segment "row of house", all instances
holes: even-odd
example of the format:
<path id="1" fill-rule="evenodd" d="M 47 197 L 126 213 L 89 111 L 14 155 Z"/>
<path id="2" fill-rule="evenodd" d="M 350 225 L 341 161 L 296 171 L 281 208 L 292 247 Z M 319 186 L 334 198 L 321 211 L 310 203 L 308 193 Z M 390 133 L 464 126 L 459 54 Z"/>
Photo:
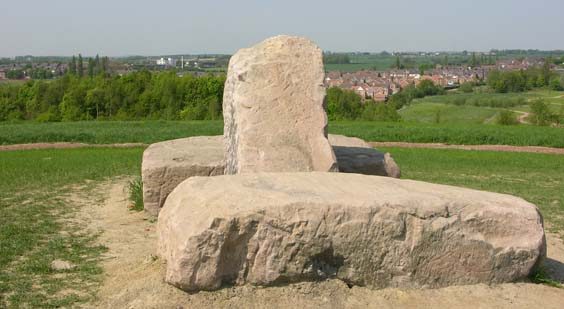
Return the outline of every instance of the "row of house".
<path id="1" fill-rule="evenodd" d="M 330 87 L 337 87 L 348 90 L 352 90 L 359 94 L 362 98 L 371 99 L 378 102 L 385 101 L 392 95 L 411 84 L 417 85 L 424 80 L 430 80 L 435 84 L 447 88 L 452 88 L 464 83 L 487 79 L 488 74 L 493 70 L 509 71 L 516 70 L 525 70 L 534 67 L 538 67 L 543 65 L 545 60 L 541 58 L 526 58 L 522 59 L 499 60 L 495 65 L 485 65 L 477 67 L 453 66 L 437 66 L 437 68 L 427 71 L 423 74 L 418 70 L 402 70 L 376 71 L 361 71 L 352 73 L 332 72 L 327 72 L 325 80 L 325 86 Z"/>
<path id="2" fill-rule="evenodd" d="M 55 76 L 63 75 L 68 69 L 68 63 L 52 62 L 46 62 L 44 63 L 35 63 L 31 64 L 25 63 L 16 63 L 0 65 L 0 79 L 7 79 L 7 73 L 10 71 L 18 70 L 26 72 L 34 70 L 40 69 L 51 72 Z M 30 77 L 26 75 L 27 79 Z"/>
<path id="3" fill-rule="evenodd" d="M 348 90 L 353 90 L 363 98 L 370 99 L 379 102 L 386 101 L 392 95 L 411 84 L 417 85 L 424 80 L 430 80 L 437 85 L 447 88 L 456 86 L 460 84 L 485 78 L 489 69 L 484 67 L 478 68 L 470 68 L 455 67 L 451 68 L 446 68 L 436 69 L 422 75 L 417 70 L 393 70 L 381 72 L 375 71 L 361 71 L 350 73 L 344 73 L 336 71 L 326 73 L 325 84 L 326 87 L 337 87 Z"/>

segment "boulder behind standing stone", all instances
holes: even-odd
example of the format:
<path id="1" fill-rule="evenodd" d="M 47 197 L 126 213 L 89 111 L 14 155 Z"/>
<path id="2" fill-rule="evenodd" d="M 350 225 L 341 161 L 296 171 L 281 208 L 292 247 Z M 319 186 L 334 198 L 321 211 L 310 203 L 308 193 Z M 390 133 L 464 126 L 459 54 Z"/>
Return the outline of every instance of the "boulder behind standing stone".
<path id="1" fill-rule="evenodd" d="M 157 216 L 167 197 L 177 185 L 188 178 L 196 176 L 215 176 L 224 174 L 223 136 L 199 136 L 161 142 L 150 145 L 143 154 L 142 169 L 143 191 L 144 208 L 147 213 Z M 329 139 L 336 156 L 340 172 L 394 177 L 398 179 L 400 175 L 399 168 L 391 156 L 378 151 L 364 141 L 358 138 L 330 134 Z"/>
<path id="2" fill-rule="evenodd" d="M 224 133 L 226 152 L 226 174 L 265 172 L 289 172 L 334 171 L 338 170 L 335 156 L 327 138 L 327 118 L 324 107 L 325 89 L 323 85 L 324 69 L 321 50 L 312 42 L 304 38 L 287 36 L 278 36 L 266 40 L 253 47 L 238 51 L 230 60 L 223 101 Z"/>

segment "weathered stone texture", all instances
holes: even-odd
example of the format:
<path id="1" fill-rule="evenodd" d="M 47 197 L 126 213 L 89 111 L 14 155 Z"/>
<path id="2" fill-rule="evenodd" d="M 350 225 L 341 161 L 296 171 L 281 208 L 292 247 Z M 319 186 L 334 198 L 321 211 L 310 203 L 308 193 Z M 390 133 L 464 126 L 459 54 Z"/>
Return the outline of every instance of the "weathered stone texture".
<path id="1" fill-rule="evenodd" d="M 166 281 L 186 291 L 214 290 L 225 284 L 275 285 L 283 283 L 336 277 L 352 285 L 375 287 L 432 288 L 465 284 L 510 282 L 526 278 L 545 255 L 546 249 L 542 219 L 536 207 L 522 199 L 512 196 L 408 180 L 340 173 L 261 173 L 227 176 L 190 178 L 178 186 L 168 198 L 158 221 L 159 254 L 167 261 Z"/>
<path id="2" fill-rule="evenodd" d="M 327 139 L 327 118 L 324 107 L 325 89 L 323 85 L 324 69 L 321 50 L 312 42 L 304 38 L 287 36 L 278 36 L 266 40 L 255 46 L 238 51 L 230 60 L 224 93 L 223 106 L 226 168 L 224 173 L 229 174 L 264 172 L 286 172 L 337 171 L 336 158 Z"/>

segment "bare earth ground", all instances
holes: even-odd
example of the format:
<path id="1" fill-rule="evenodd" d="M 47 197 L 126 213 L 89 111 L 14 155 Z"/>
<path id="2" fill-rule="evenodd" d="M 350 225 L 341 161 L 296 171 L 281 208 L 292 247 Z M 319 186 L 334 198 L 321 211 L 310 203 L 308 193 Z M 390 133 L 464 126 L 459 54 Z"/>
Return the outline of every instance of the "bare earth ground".
<path id="1" fill-rule="evenodd" d="M 520 146 L 498 145 L 451 145 L 439 143 L 420 143 L 398 142 L 370 142 L 371 145 L 375 147 L 389 147 L 412 148 L 450 149 L 472 150 L 491 151 L 518 152 L 539 153 L 556 154 L 560 154 L 564 155 L 564 148 L 557 148 L 534 146 Z M 121 148 L 134 147 L 141 147 L 148 146 L 147 144 L 139 143 L 105 144 L 92 144 L 78 143 L 60 142 L 58 143 L 34 143 L 26 144 L 0 145 L 0 151 L 28 150 L 39 149 L 64 149 L 90 147 L 98 147 L 102 148 L 107 147 Z"/>
<path id="2" fill-rule="evenodd" d="M 477 150 L 480 151 L 492 151 L 515 152 L 541 153 L 550 154 L 560 154 L 564 155 L 564 148 L 556 148 L 536 146 L 521 146 L 499 145 L 452 145 L 440 143 L 420 143 L 398 142 L 369 142 L 374 147 L 388 147 L 411 148 L 443 149 Z"/>
<path id="3" fill-rule="evenodd" d="M 115 148 L 123 148 L 143 146 L 147 146 L 146 144 L 138 143 L 132 143 L 110 144 L 90 144 L 80 143 L 60 142 L 55 143 L 36 143 L 22 144 L 4 145 L 0 145 L 0 151 L 28 150 L 41 149 L 61 149 L 82 148 L 87 147 L 108 148 L 106 147 Z"/>
<path id="4" fill-rule="evenodd" d="M 83 196 L 75 200 L 82 204 L 78 220 L 84 220 L 89 229 L 102 232 L 99 242 L 109 248 L 103 262 L 106 277 L 99 291 L 97 301 L 83 306 L 87 308 L 287 308 L 373 308 L 532 308 L 536 307 L 551 308 L 563 308 L 564 300 L 564 289 L 529 283 L 506 284 L 494 286 L 481 285 L 453 287 L 433 290 L 400 290 L 396 289 L 374 290 L 358 287 L 348 288 L 346 284 L 336 280 L 313 283 L 303 283 L 286 286 L 265 288 L 247 286 L 241 287 L 230 287 L 214 292 L 202 292 L 194 294 L 187 294 L 163 282 L 164 266 L 163 262 L 154 256 L 156 245 L 156 223 L 144 214 L 128 210 L 127 189 L 127 180 L 122 179 L 102 184 L 95 190 L 106 197 L 105 203 L 93 205 L 91 196 Z M 553 234 L 548 234 L 548 259 L 547 268 L 552 278 L 564 282 L 564 243 Z"/>

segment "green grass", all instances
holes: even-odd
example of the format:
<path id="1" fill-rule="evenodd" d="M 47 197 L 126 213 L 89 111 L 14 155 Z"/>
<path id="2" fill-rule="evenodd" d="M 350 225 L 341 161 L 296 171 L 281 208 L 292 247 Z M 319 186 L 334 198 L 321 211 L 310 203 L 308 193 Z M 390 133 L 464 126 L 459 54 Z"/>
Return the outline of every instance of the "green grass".
<path id="1" fill-rule="evenodd" d="M 23 151 L 0 152 L 0 224 L 0 308 L 40 307 L 44 308 L 67 307 L 93 298 L 102 273 L 98 261 L 105 248 L 95 243 L 97 235 L 88 234 L 78 223 L 72 223 L 77 207 L 68 203 L 67 197 L 70 192 L 69 185 L 82 185 L 92 200 L 93 206 L 102 202 L 99 195 L 90 191 L 87 180 L 98 181 L 121 175 L 132 175 L 139 174 L 142 148 L 118 149 L 83 148 L 85 149 Z M 55 271 L 50 268 L 50 263 L 56 259 L 66 260 L 77 266 L 73 270 Z"/>
<path id="2" fill-rule="evenodd" d="M 369 141 L 395 141 L 428 143 L 435 142 L 454 144 L 495 144 L 564 147 L 564 128 L 541 127 L 531 126 L 506 126 L 471 124 L 432 124 L 403 122 L 397 123 L 353 121 L 337 121 L 329 123 L 329 133 L 360 137 Z M 221 121 L 165 121 L 93 122 L 38 123 L 32 122 L 8 123 L 0 123 L 0 143 L 5 145 L 12 144 L 42 142 L 78 142 L 98 144 L 140 142 L 149 143 L 191 136 L 206 135 L 221 135 L 223 131 L 223 125 Z"/>
<path id="3" fill-rule="evenodd" d="M 537 205 L 544 217 L 549 222 L 552 231 L 557 232 L 564 236 L 564 156 L 544 154 L 477 151 L 424 149 L 387 148 L 383 150 L 390 152 L 402 170 L 402 178 L 459 186 L 514 195 L 519 196 Z"/>
<path id="4" fill-rule="evenodd" d="M 478 124 L 490 122 L 498 113 L 500 109 L 471 106 L 458 106 L 449 104 L 433 103 L 418 103 L 416 104 L 412 104 L 406 108 L 402 109 L 399 113 L 404 121 L 412 122 L 433 123 L 458 124 Z"/>
<path id="5" fill-rule="evenodd" d="M 99 181 L 123 175 L 139 175 L 142 148 L 115 149 L 101 148 L 84 148 L 79 149 L 0 152 L 0 192 L 0 286 L 0 307 L 16 308 L 25 307 L 71 307 L 92 299 L 101 280 L 100 255 L 107 249 L 96 244 L 96 235 L 85 234 L 84 227 L 72 222 L 77 209 L 64 198 L 70 194 L 71 184 L 77 191 L 77 184 L 92 198 L 92 207 L 101 202 L 101 197 L 91 190 Z M 564 156 L 522 153 L 485 152 L 454 150 L 386 148 L 394 157 L 402 169 L 403 178 L 413 179 L 511 194 L 522 197 L 538 205 L 544 217 L 554 232 L 564 234 Z M 78 266 L 74 269 L 57 273 L 48 267 L 53 259 L 64 259 Z M 134 196 L 138 196 L 140 186 L 134 182 Z"/>
<path id="6" fill-rule="evenodd" d="M 0 123 L 0 144 L 9 144 L 43 142 L 80 142 L 94 144 L 125 143 L 127 142 L 148 143 L 190 136 L 211 135 L 221 135 L 223 131 L 223 123 L 219 121 L 105 121 L 46 123 L 26 122 L 13 123 Z"/>
<path id="7" fill-rule="evenodd" d="M 506 126 L 475 124 L 432 124 L 401 122 L 397 123 L 367 122 L 354 121 L 356 122 L 335 122 L 329 124 L 329 132 L 362 138 L 368 141 L 378 141 L 434 143 L 477 145 L 504 145 L 564 147 L 564 128 L 541 127 L 520 125 L 516 126 Z"/>

